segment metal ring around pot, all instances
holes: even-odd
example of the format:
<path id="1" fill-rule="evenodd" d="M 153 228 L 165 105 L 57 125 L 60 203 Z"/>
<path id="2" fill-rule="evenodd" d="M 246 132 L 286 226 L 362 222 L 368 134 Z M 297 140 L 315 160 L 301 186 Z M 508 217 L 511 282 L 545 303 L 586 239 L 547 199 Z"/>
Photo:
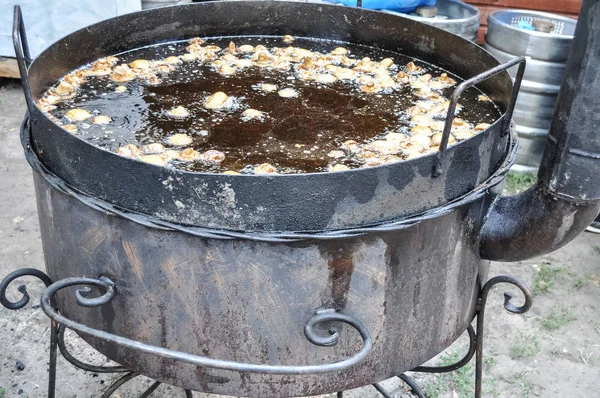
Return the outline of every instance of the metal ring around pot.
<path id="1" fill-rule="evenodd" d="M 327 364 L 292 366 L 268 365 L 238 362 L 211 358 L 168 349 L 152 345 L 96 329 L 69 319 L 57 311 L 52 304 L 54 295 L 61 290 L 73 286 L 95 286 L 105 291 L 100 297 L 82 302 L 77 294 L 77 304 L 89 307 L 103 306 L 114 298 L 116 291 L 116 284 L 106 277 L 96 278 L 67 278 L 54 283 L 43 292 L 41 300 L 41 306 L 45 314 L 54 321 L 76 332 L 139 351 L 204 367 L 241 372 L 292 375 L 329 373 L 349 368 L 361 362 L 372 350 L 372 339 L 366 327 L 357 319 L 347 314 L 338 313 L 334 310 L 320 310 L 309 319 L 305 327 L 305 335 L 310 342 L 316 345 L 326 347 L 336 346 L 340 333 L 337 328 L 329 328 L 329 337 L 323 337 L 317 333 L 318 326 L 327 322 L 341 322 L 349 325 L 359 333 L 363 342 L 362 347 L 356 354 L 344 360 Z"/>

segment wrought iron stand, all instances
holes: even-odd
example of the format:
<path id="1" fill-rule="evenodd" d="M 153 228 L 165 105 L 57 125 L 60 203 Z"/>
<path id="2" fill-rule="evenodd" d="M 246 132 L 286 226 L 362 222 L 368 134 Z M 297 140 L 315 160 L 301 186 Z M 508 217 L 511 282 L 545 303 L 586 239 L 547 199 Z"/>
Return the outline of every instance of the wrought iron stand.
<path id="1" fill-rule="evenodd" d="M 41 304 L 43 310 L 51 319 L 49 378 L 48 385 L 48 398 L 55 398 L 57 355 L 59 350 L 64 358 L 77 368 L 96 373 L 122 373 L 124 374 L 106 389 L 101 398 L 108 398 L 123 385 L 139 375 L 121 366 L 98 366 L 85 363 L 77 359 L 69 352 L 65 343 L 65 329 L 71 329 L 108 340 L 123 339 L 124 346 L 128 344 L 126 339 L 76 323 L 59 314 L 54 304 L 53 295 L 67 286 L 87 286 L 75 291 L 78 305 L 93 307 L 107 304 L 115 296 L 115 284 L 107 278 L 70 278 L 53 283 L 45 273 L 37 269 L 25 268 L 13 272 L 4 278 L 0 284 L 0 303 L 9 310 L 17 310 L 24 307 L 31 299 L 24 284 L 17 289 L 23 295 L 18 301 L 12 302 L 6 297 L 7 288 L 15 279 L 25 276 L 35 276 L 46 285 L 46 289 L 42 295 Z M 532 295 L 527 285 L 518 279 L 510 276 L 498 276 L 489 280 L 483 287 L 479 296 L 476 327 L 476 332 L 471 325 L 466 331 L 469 337 L 469 348 L 465 356 L 455 364 L 438 367 L 422 366 L 412 369 L 412 372 L 435 373 L 448 373 L 459 369 L 467 365 L 475 354 L 475 398 L 480 398 L 482 394 L 484 317 L 488 295 L 492 287 L 501 283 L 511 284 L 519 288 L 523 294 L 525 301 L 521 307 L 511 303 L 512 295 L 504 293 L 504 308 L 512 314 L 522 314 L 528 311 L 532 304 Z M 355 328 L 363 337 L 363 347 L 356 355 L 344 361 L 328 365 L 331 371 L 336 370 L 334 366 L 348 366 L 348 362 L 358 362 L 370 351 L 371 339 L 363 325 L 350 316 L 337 313 L 318 313 L 308 321 L 305 330 L 306 336 L 312 343 L 323 346 L 331 346 L 337 343 L 338 332 L 336 328 L 330 329 L 330 336 L 324 337 L 318 336 L 313 329 L 318 324 L 328 321 L 344 322 Z M 148 346 L 143 350 L 176 359 L 188 355 L 184 360 L 190 362 L 190 358 L 200 358 L 159 347 Z M 408 385 L 416 397 L 425 398 L 424 392 L 413 379 L 402 373 L 398 378 Z M 277 367 L 265 365 L 236 364 L 240 366 L 254 366 L 256 370 L 265 369 L 272 373 L 285 373 L 285 367 Z M 227 368 L 233 366 L 229 362 L 203 358 L 214 362 L 198 363 L 203 366 Z M 148 398 L 162 383 L 156 380 L 151 386 L 141 393 L 140 398 Z M 384 398 L 393 397 L 379 382 L 372 385 Z M 92 292 L 88 286 L 95 286 L 102 291 L 101 297 L 86 298 Z M 187 398 L 192 397 L 192 390 L 183 390 Z M 337 392 L 337 398 L 344 398 L 344 392 Z M 297 372 L 299 367 L 292 367 Z"/>

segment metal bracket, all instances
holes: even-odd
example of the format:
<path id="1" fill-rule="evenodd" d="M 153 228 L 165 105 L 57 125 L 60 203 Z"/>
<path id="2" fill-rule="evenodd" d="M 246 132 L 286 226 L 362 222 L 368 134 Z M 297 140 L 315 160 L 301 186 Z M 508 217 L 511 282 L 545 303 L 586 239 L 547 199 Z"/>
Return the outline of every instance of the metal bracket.
<path id="1" fill-rule="evenodd" d="M 14 5 L 14 11 L 12 35 L 13 44 L 16 56 L 27 105 L 30 113 L 36 105 L 35 105 L 32 94 L 28 74 L 28 69 L 32 62 L 29 49 L 26 32 L 21 9 L 19 5 Z"/>
<path id="2" fill-rule="evenodd" d="M 526 65 L 526 57 L 517 57 L 505 63 L 499 65 L 463 82 L 456 88 L 451 96 L 438 154 L 438 158 L 433 173 L 434 177 L 440 176 L 443 173 L 442 164 L 444 154 L 447 148 L 457 105 L 460 97 L 464 91 L 492 77 L 519 64 L 517 74 L 514 81 L 510 100 L 503 118 L 501 131 L 505 134 L 509 131 L 510 125 L 523 78 Z"/>

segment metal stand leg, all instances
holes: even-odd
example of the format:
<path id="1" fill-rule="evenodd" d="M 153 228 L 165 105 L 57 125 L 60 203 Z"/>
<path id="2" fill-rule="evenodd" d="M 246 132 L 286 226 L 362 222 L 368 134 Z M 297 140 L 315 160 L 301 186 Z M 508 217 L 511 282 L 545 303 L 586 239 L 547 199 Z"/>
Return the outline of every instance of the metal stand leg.
<path id="1" fill-rule="evenodd" d="M 57 353 L 58 351 L 58 331 L 59 325 L 55 322 L 51 320 L 50 346 L 49 368 L 48 395 L 49 398 L 55 398 L 56 384 Z"/>

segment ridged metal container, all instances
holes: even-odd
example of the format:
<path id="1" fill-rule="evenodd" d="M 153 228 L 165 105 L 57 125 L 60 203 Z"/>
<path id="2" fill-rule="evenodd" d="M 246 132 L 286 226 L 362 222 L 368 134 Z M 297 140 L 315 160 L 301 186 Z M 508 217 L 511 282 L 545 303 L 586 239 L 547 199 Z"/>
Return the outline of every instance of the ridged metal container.
<path id="1" fill-rule="evenodd" d="M 575 19 L 542 12 L 521 10 L 505 10 L 491 13 L 488 17 L 488 28 L 485 38 L 485 48 L 502 62 L 518 56 L 532 57 L 528 61 L 514 116 L 520 141 L 520 145 L 515 171 L 524 171 L 535 172 L 539 167 L 565 67 L 576 24 Z M 538 22 L 550 22 L 553 26 L 552 31 L 547 33 L 522 29 L 515 26 L 522 21 L 531 23 Z M 511 70 L 513 78 L 517 70 Z"/>
<path id="2" fill-rule="evenodd" d="M 403 14 L 385 10 L 381 10 L 390 13 L 407 17 L 445 30 L 460 36 L 474 42 L 477 41 L 478 32 L 481 18 L 480 11 L 476 8 L 460 1 L 450 0 L 437 0 L 436 5 L 438 12 L 436 17 L 432 18 L 422 17 L 416 14 Z"/>

